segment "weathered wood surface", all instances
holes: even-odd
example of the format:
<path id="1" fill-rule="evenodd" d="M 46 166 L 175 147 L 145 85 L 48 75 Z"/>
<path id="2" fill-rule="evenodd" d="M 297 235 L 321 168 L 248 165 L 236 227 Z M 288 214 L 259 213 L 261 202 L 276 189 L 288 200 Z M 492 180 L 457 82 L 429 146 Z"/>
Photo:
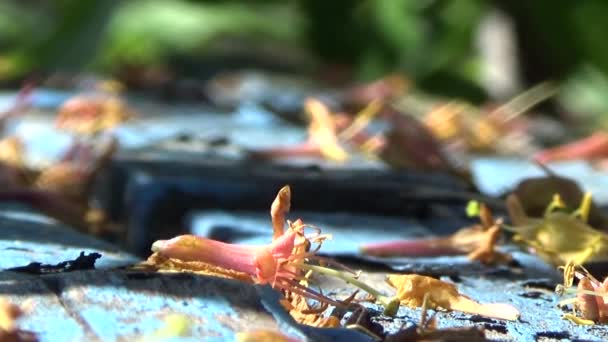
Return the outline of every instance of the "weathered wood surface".
<path id="1" fill-rule="evenodd" d="M 33 304 L 31 312 L 21 321 L 21 328 L 34 332 L 44 341 L 132 341 L 151 334 L 163 327 L 163 320 L 170 315 L 184 316 L 191 324 L 189 337 L 183 340 L 199 340 L 222 341 L 233 340 L 236 332 L 259 329 L 278 330 L 277 323 L 270 313 L 263 308 L 258 293 L 253 286 L 235 281 L 182 274 L 167 275 L 138 273 L 110 270 L 101 271 L 96 270 L 39 276 L 31 276 L 7 272 L 0 272 L 0 292 L 16 303 L 29 299 Z"/>
<path id="2" fill-rule="evenodd" d="M 190 322 L 189 336 L 171 339 L 177 341 L 233 341 L 236 333 L 261 329 L 286 332 L 303 340 L 324 341 L 341 341 L 332 337 L 330 330 L 321 332 L 296 324 L 278 303 L 278 293 L 271 289 L 231 280 L 180 273 L 163 274 L 129 270 L 123 267 L 138 262 L 137 258 L 113 246 L 72 230 L 19 205 L 5 205 L 0 212 L 0 270 L 0 295 L 17 304 L 29 303 L 30 310 L 20 321 L 20 328 L 33 332 L 43 341 L 133 341 L 152 334 L 163 327 L 165 318 L 171 315 L 180 315 Z M 96 269 L 39 275 L 6 270 L 32 263 L 53 264 L 76 258 L 83 251 L 103 254 L 96 264 Z M 349 342 L 369 340 L 356 332 L 340 332 L 342 338 L 347 337 Z"/>
<path id="3" fill-rule="evenodd" d="M 483 303 L 499 302 L 512 304 L 521 311 L 521 319 L 515 323 L 477 317 L 457 312 L 438 312 L 439 327 L 452 327 L 478 325 L 485 328 L 490 339 L 498 341 L 550 341 L 561 340 L 598 341 L 608 340 L 608 326 L 600 325 L 592 327 L 578 326 L 560 317 L 565 312 L 556 307 L 560 299 L 554 292 L 555 286 L 563 281 L 560 272 L 534 256 L 523 252 L 513 245 L 504 246 L 503 250 L 512 254 L 517 262 L 515 266 L 486 266 L 469 260 L 464 256 L 413 258 L 389 258 L 367 257 L 360 255 L 358 248 L 361 243 L 403 238 L 423 237 L 446 232 L 446 227 L 430 227 L 424 222 L 403 218 L 376 217 L 367 215 L 321 214 L 294 212 L 287 215 L 291 219 L 302 218 L 305 222 L 322 228 L 324 233 L 333 234 L 333 239 L 325 242 L 319 253 L 339 258 L 357 269 L 362 267 L 366 272 L 362 278 L 389 294 L 395 291 L 383 282 L 386 273 L 415 273 L 427 275 L 454 282 L 461 292 Z M 193 217 L 192 230 L 199 234 L 223 238 L 235 243 L 260 244 L 267 243 L 271 238 L 271 229 L 267 213 L 235 212 L 209 210 L 197 212 Z M 384 327 L 385 333 L 393 333 L 405 325 L 419 323 L 420 310 L 402 307 L 395 320 L 379 315 L 373 320 Z M 324 278 L 320 285 L 324 292 L 344 299 L 354 290 L 338 280 L 331 280 Z M 382 311 L 380 307 L 369 303 L 369 309 L 378 313 Z"/>

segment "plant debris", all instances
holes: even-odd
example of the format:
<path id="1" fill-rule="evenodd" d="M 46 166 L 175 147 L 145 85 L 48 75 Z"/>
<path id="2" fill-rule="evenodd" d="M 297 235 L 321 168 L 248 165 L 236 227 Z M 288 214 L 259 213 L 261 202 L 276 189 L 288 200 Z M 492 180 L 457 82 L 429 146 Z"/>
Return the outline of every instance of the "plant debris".
<path id="1" fill-rule="evenodd" d="M 329 261 L 315 255 L 323 242 L 331 236 L 321 234 L 318 228 L 315 234 L 306 236 L 304 232 L 305 224 L 299 219 L 293 222 L 287 221 L 288 229 L 281 222 L 289 208 L 291 196 L 289 187 L 285 186 L 279 192 L 271 207 L 271 216 L 275 238 L 267 246 L 251 246 L 230 244 L 192 235 L 182 235 L 169 240 L 158 240 L 152 246 L 153 253 L 143 266 L 151 266 L 163 271 L 168 266 L 171 271 L 191 271 L 239 279 L 258 284 L 268 284 L 281 291 L 286 299 L 283 304 L 288 307 L 294 317 L 306 323 L 323 326 L 333 326 L 337 322 L 332 318 L 321 318 L 320 314 L 330 305 L 341 307 L 349 305 L 351 298 L 345 302 L 333 300 L 307 286 L 311 273 L 318 273 L 339 278 L 366 291 L 384 306 L 386 315 L 393 315 L 398 311 L 399 301 L 395 298 L 390 298 L 352 276 L 346 273 L 355 273 L 341 265 L 334 263 L 345 270 L 341 271 L 307 263 L 314 260 L 324 263 Z M 306 298 L 314 299 L 321 303 L 319 307 L 313 308 L 308 305 Z"/>
<path id="2" fill-rule="evenodd" d="M 447 145 L 457 146 L 467 152 L 486 153 L 490 152 L 505 153 L 521 153 L 531 149 L 527 122 L 520 116 L 531 108 L 554 95 L 558 88 L 548 83 L 542 83 L 522 93 L 506 103 L 490 110 L 479 110 L 475 106 L 459 101 L 451 101 L 437 106 L 425 114 L 423 121 L 438 139 Z"/>
<path id="3" fill-rule="evenodd" d="M 408 274 L 400 275 L 394 274 L 388 276 L 387 281 L 391 286 L 397 289 L 397 296 L 400 300 L 402 304 L 414 308 L 423 306 L 425 296 L 428 296 L 428 305 L 430 309 L 442 308 L 448 310 L 453 310 L 460 311 L 472 314 L 477 314 L 486 317 L 509 320 L 517 320 L 520 315 L 519 311 L 514 307 L 508 304 L 497 303 L 495 304 L 481 304 L 459 293 L 455 285 L 434 278 L 412 274 Z"/>
<path id="4" fill-rule="evenodd" d="M 586 193 L 578 209 L 570 213 L 564 212 L 565 206 L 559 195 L 555 195 L 552 202 L 548 205 L 542 218 L 531 218 L 526 215 L 516 195 L 509 195 L 507 199 L 507 206 L 513 227 L 506 227 L 506 229 L 515 233 L 513 240 L 527 247 L 534 253 L 550 264 L 557 266 L 569 263 L 582 264 L 589 261 L 605 259 L 608 255 L 608 235 L 595 229 L 587 224 L 592 201 L 591 194 Z"/>
<path id="5" fill-rule="evenodd" d="M 537 153 L 534 157 L 536 161 L 543 164 L 555 161 L 572 160 L 580 159 L 585 160 L 604 159 L 608 157 L 608 135 L 604 132 L 596 132 L 588 137 L 556 147 L 550 148 Z"/>
<path id="6" fill-rule="evenodd" d="M 486 264 L 503 263 L 507 263 L 512 260 L 511 256 L 497 251 L 495 247 L 501 233 L 502 220 L 493 218 L 490 209 L 483 204 L 473 213 L 480 217 L 482 223 L 469 227 L 463 228 L 451 235 L 446 237 L 420 239 L 385 242 L 370 244 L 361 246 L 361 252 L 364 254 L 378 256 L 410 256 L 408 257 L 425 256 L 456 255 L 467 254 L 470 260 L 476 260 Z M 473 209 L 470 204 L 466 211 L 472 211 Z"/>
<path id="7" fill-rule="evenodd" d="M 109 130 L 132 118 L 135 114 L 117 94 L 107 93 L 96 93 L 76 96 L 66 101 L 60 109 L 56 121 L 56 128 L 77 134 L 87 136 L 95 135 Z"/>
<path id="8" fill-rule="evenodd" d="M 592 325 L 596 323 L 604 323 L 608 322 L 608 277 L 602 283 L 595 278 L 583 267 L 572 262 L 568 262 L 565 266 L 561 267 L 563 270 L 564 284 L 556 286 L 556 292 L 560 295 L 568 293 L 575 293 L 576 297 L 560 301 L 559 306 L 564 306 L 573 303 L 572 314 L 564 314 L 563 318 L 581 325 Z M 579 281 L 576 289 L 572 288 L 575 277 Z"/>
<path id="9" fill-rule="evenodd" d="M 14 304 L 3 298 L 0 298 L 0 342 L 36 342 L 38 340 L 35 334 L 31 332 L 19 329 L 17 325 L 19 318 L 26 314 L 29 308 L 24 310 L 23 308 Z"/>
<path id="10" fill-rule="evenodd" d="M 102 254 L 94 252 L 87 254 L 85 252 L 81 252 L 77 258 L 73 260 L 64 261 L 54 265 L 44 264 L 37 262 L 33 262 L 25 266 L 15 267 L 7 269 L 8 271 L 38 275 L 87 270 L 95 269 L 95 263 L 97 259 L 101 258 Z"/>
<path id="11" fill-rule="evenodd" d="M 405 329 L 401 329 L 396 333 L 387 336 L 383 341 L 390 342 L 407 342 L 430 341 L 460 341 L 464 342 L 473 341 L 486 341 L 484 329 L 476 326 L 470 327 L 447 328 L 437 329 L 437 318 L 434 314 L 428 318 L 428 312 L 430 308 L 430 294 L 424 294 L 420 321 L 418 325 L 413 325 Z"/>
<path id="12" fill-rule="evenodd" d="M 334 161 L 343 162 L 350 158 L 350 150 L 357 149 L 370 156 L 384 144 L 381 136 L 370 136 L 364 130 L 383 106 L 378 102 L 372 102 L 352 119 L 347 115 L 339 113 L 331 113 L 328 107 L 318 99 L 310 98 L 304 102 L 305 111 L 309 117 L 308 140 L 301 144 L 293 146 L 273 148 L 264 150 L 250 151 L 251 157 L 265 159 L 274 159 L 290 157 L 319 157 Z"/>

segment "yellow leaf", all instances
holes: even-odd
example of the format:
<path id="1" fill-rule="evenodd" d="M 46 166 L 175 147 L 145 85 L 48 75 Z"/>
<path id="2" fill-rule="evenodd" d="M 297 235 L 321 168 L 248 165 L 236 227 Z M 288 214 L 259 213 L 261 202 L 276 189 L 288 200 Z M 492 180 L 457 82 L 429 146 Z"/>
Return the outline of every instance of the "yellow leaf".
<path id="1" fill-rule="evenodd" d="M 593 325 L 595 324 L 592 320 L 584 319 L 572 314 L 566 314 L 562 315 L 562 318 L 572 322 L 579 325 Z"/>

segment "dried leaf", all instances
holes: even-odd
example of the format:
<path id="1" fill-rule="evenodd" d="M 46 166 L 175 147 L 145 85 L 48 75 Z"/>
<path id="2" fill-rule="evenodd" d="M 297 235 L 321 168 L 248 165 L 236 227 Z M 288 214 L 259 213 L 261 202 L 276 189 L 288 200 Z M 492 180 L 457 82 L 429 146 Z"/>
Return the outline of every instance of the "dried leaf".
<path id="1" fill-rule="evenodd" d="M 387 280 L 389 284 L 397 289 L 397 295 L 402 304 L 412 307 L 422 307 L 425 295 L 427 295 L 429 308 L 442 308 L 448 310 L 455 310 L 497 319 L 513 320 L 517 320 L 520 315 L 519 311 L 511 305 L 499 303 L 495 304 L 481 304 L 459 293 L 455 285 L 434 278 L 413 274 L 408 274 L 404 275 L 389 275 Z"/>
<path id="2" fill-rule="evenodd" d="M 318 307 L 314 307 L 309 304 L 306 298 L 300 295 L 289 292 L 283 302 L 284 307 L 288 310 L 291 316 L 299 323 L 317 327 L 327 328 L 332 327 L 340 327 L 340 321 L 337 317 L 331 316 L 326 317 L 322 314 L 327 310 L 328 305 L 322 302 Z"/>
<path id="3" fill-rule="evenodd" d="M 337 129 L 334 121 L 328 108 L 321 102 L 312 98 L 310 98 L 305 101 L 304 106 L 306 112 L 309 116 L 310 120 L 308 131 L 310 141 L 318 146 L 323 156 L 330 160 L 341 161 L 348 159 L 348 154 L 341 146 L 338 140 Z"/>
<path id="4" fill-rule="evenodd" d="M 224 268 L 214 265 L 198 261 L 184 261 L 177 259 L 173 259 L 165 257 L 158 253 L 153 253 L 145 262 L 136 266 L 135 269 L 143 269 L 154 270 L 160 272 L 174 273 L 181 272 L 188 272 L 197 274 L 206 275 L 239 280 L 244 282 L 255 283 L 252 277 L 246 273 Z"/>

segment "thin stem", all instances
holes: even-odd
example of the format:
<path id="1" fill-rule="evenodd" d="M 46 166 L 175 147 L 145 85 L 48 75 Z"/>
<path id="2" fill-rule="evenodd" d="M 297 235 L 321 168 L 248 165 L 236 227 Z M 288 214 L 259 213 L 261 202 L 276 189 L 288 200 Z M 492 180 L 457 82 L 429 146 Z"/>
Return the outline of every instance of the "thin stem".
<path id="1" fill-rule="evenodd" d="M 379 291 L 373 288 L 367 284 L 359 280 L 354 277 L 343 272 L 328 268 L 314 265 L 302 264 L 300 268 L 311 270 L 319 273 L 338 278 L 365 291 L 374 297 L 383 305 L 385 315 L 393 316 L 397 311 L 399 307 L 399 299 L 396 297 L 391 298 L 386 296 Z"/>
<path id="2" fill-rule="evenodd" d="M 594 296 L 603 297 L 607 295 L 608 294 L 600 292 L 589 290 L 587 290 L 575 288 L 568 288 L 563 290 L 563 293 L 580 294 L 592 295 Z"/>

